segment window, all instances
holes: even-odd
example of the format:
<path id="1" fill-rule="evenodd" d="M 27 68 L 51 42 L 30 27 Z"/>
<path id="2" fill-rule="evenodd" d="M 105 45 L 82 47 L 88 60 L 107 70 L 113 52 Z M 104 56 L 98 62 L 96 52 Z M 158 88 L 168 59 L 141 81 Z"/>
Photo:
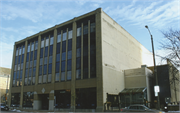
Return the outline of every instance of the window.
<path id="1" fill-rule="evenodd" d="M 30 52 L 30 44 L 28 44 L 28 47 L 27 52 Z"/>
<path id="2" fill-rule="evenodd" d="M 42 65 L 43 63 L 43 58 L 40 58 L 40 64 L 38 65 Z"/>
<path id="3" fill-rule="evenodd" d="M 36 67 L 36 64 L 37 60 L 34 60 L 33 68 L 34 67 Z"/>
<path id="4" fill-rule="evenodd" d="M 56 52 L 56 54 L 60 53 L 60 43 L 57 43 Z"/>
<path id="5" fill-rule="evenodd" d="M 56 73 L 55 77 L 55 81 L 59 81 L 59 73 Z"/>
<path id="6" fill-rule="evenodd" d="M 43 48 L 41 48 L 40 51 L 40 58 L 44 57 L 43 56 Z"/>
<path id="7" fill-rule="evenodd" d="M 48 57 L 45 57 L 44 60 L 44 64 L 47 64 Z"/>
<path id="8" fill-rule="evenodd" d="M 61 64 L 61 72 L 64 72 L 65 70 L 65 61 L 62 61 Z"/>
<path id="9" fill-rule="evenodd" d="M 39 66 L 39 75 L 42 75 L 42 66 Z"/>
<path id="10" fill-rule="evenodd" d="M 76 61 L 76 69 L 82 68 L 81 67 L 81 58 L 77 58 Z"/>
<path id="11" fill-rule="evenodd" d="M 24 61 L 24 54 L 22 54 L 21 61 L 22 64 Z"/>
<path id="12" fill-rule="evenodd" d="M 44 65 L 43 74 L 44 75 L 48 74 L 47 73 L 47 65 Z"/>
<path id="13" fill-rule="evenodd" d="M 62 61 L 66 60 L 66 52 L 63 52 L 62 55 Z"/>
<path id="14" fill-rule="evenodd" d="M 22 79 L 22 73 L 23 71 L 21 69 L 19 78 Z"/>
<path id="15" fill-rule="evenodd" d="M 72 59 L 72 51 L 68 51 L 68 59 Z"/>
<path id="16" fill-rule="evenodd" d="M 52 75 L 50 74 L 48 74 L 48 82 L 51 82 Z"/>
<path id="17" fill-rule="evenodd" d="M 20 62 L 21 56 L 18 56 L 18 64 L 20 64 Z"/>
<path id="18" fill-rule="evenodd" d="M 53 54 L 53 45 L 50 45 L 49 54 L 49 56 L 52 56 Z"/>
<path id="19" fill-rule="evenodd" d="M 67 32 L 64 32 L 63 35 L 63 40 L 61 41 L 65 41 L 67 36 Z"/>
<path id="20" fill-rule="evenodd" d="M 20 70 L 20 64 L 18 64 L 18 70 Z"/>
<path id="21" fill-rule="evenodd" d="M 18 56 L 18 47 L 16 50 L 16 56 Z"/>
<path id="22" fill-rule="evenodd" d="M 95 32 L 95 23 L 91 23 L 90 26 L 90 32 Z"/>
<path id="23" fill-rule="evenodd" d="M 37 58 L 37 50 L 35 50 L 34 53 L 34 60 L 38 59 Z"/>
<path id="24" fill-rule="evenodd" d="M 76 57 L 81 57 L 81 48 L 78 48 L 76 52 Z"/>
<path id="25" fill-rule="evenodd" d="M 72 39 L 72 30 L 71 30 L 69 31 L 68 32 L 68 39 Z"/>
<path id="26" fill-rule="evenodd" d="M 28 85 L 31 85 L 31 77 L 28 77 Z"/>
<path id="27" fill-rule="evenodd" d="M 84 68 L 83 71 L 83 79 L 88 78 L 88 68 Z"/>
<path id="28" fill-rule="evenodd" d="M 34 43 L 32 41 L 31 47 L 31 51 L 34 51 Z"/>
<path id="29" fill-rule="evenodd" d="M 62 52 L 65 52 L 66 50 L 66 41 L 63 41 L 62 44 Z"/>
<path id="30" fill-rule="evenodd" d="M 41 48 L 45 47 L 44 46 L 44 39 L 42 37 L 41 42 Z"/>
<path id="31" fill-rule="evenodd" d="M 25 46 L 23 44 L 22 54 L 24 54 L 25 50 Z"/>
<path id="32" fill-rule="evenodd" d="M 49 38 L 47 36 L 46 41 L 45 47 L 46 46 L 50 45 L 49 44 Z"/>
<path id="33" fill-rule="evenodd" d="M 14 72 L 13 79 L 14 81 L 16 77 L 16 72 Z"/>
<path id="34" fill-rule="evenodd" d="M 20 46 L 19 51 L 19 55 L 21 55 L 21 52 L 22 50 Z"/>
<path id="35" fill-rule="evenodd" d="M 33 61 L 30 61 L 30 69 L 32 67 Z"/>
<path id="36" fill-rule="evenodd" d="M 24 92 L 23 95 L 23 107 L 31 107 L 32 109 L 33 105 L 34 92 Z"/>
<path id="37" fill-rule="evenodd" d="M 21 63 L 21 71 L 23 68 L 23 63 Z"/>
<path id="38" fill-rule="evenodd" d="M 26 68 L 29 68 L 29 62 L 26 62 Z"/>
<path id="39" fill-rule="evenodd" d="M 50 45 L 53 45 L 54 39 L 53 35 L 50 39 Z"/>
<path id="40" fill-rule="evenodd" d="M 71 39 L 69 40 L 68 41 L 68 51 L 72 50 L 72 39 Z"/>
<path id="41" fill-rule="evenodd" d="M 68 71 L 71 70 L 71 66 L 72 62 L 73 61 L 69 60 L 67 62 L 67 69 Z"/>
<path id="42" fill-rule="evenodd" d="M 30 56 L 30 61 L 34 60 L 33 59 L 33 51 L 31 51 Z"/>
<path id="43" fill-rule="evenodd" d="M 77 41 L 76 44 L 77 42 L 76 47 L 79 48 L 81 47 L 81 37 L 77 37 Z"/>
<path id="44" fill-rule="evenodd" d="M 84 25 L 83 30 L 84 28 L 83 32 L 84 36 L 86 34 L 88 34 L 88 25 Z"/>
<path id="45" fill-rule="evenodd" d="M 48 47 L 45 47 L 45 55 L 43 56 L 47 57 L 48 55 Z"/>
<path id="46" fill-rule="evenodd" d="M 17 65 L 15 65 L 14 70 L 15 72 L 17 68 Z"/>
<path id="47" fill-rule="evenodd" d="M 26 69 L 25 72 L 25 78 L 27 78 L 28 74 L 28 69 Z"/>
<path id="48" fill-rule="evenodd" d="M 16 56 L 15 59 L 15 64 L 17 64 L 18 58 L 18 56 Z"/>
<path id="49" fill-rule="evenodd" d="M 67 80 L 71 80 L 71 71 L 67 71 Z"/>
<path id="50" fill-rule="evenodd" d="M 27 63 L 29 60 L 29 53 L 27 53 L 26 60 Z"/>
<path id="51" fill-rule="evenodd" d="M 61 33 L 58 33 L 57 38 L 57 43 L 61 42 Z"/>
<path id="52" fill-rule="evenodd" d="M 48 74 L 51 74 L 52 72 L 52 64 L 49 64 L 48 67 Z"/>
<path id="53" fill-rule="evenodd" d="M 96 65 L 94 65 L 92 66 L 91 64 L 90 69 L 90 78 L 95 78 L 96 76 Z"/>
<path id="54" fill-rule="evenodd" d="M 60 60 L 60 54 L 56 54 L 56 62 L 59 62 Z"/>
<path id="55" fill-rule="evenodd" d="M 77 37 L 80 36 L 81 36 L 81 27 L 77 28 Z"/>
<path id="56" fill-rule="evenodd" d="M 65 72 L 61 72 L 61 81 L 65 81 Z"/>
<path id="57" fill-rule="evenodd" d="M 36 68 L 33 68 L 33 77 L 37 76 L 36 75 Z"/>
<path id="58" fill-rule="evenodd" d="M 59 62 L 56 62 L 56 73 L 60 72 L 59 71 L 60 66 L 59 68 L 60 64 Z"/>
<path id="59" fill-rule="evenodd" d="M 77 69 L 76 72 L 76 79 L 81 79 L 81 69 Z"/>
<path id="60" fill-rule="evenodd" d="M 38 81 L 39 79 L 38 83 L 42 83 L 42 76 L 39 76 Z"/>
<path id="61" fill-rule="evenodd" d="M 43 75 L 43 83 L 46 83 L 47 79 L 46 81 L 47 78 L 47 75 Z"/>
<path id="62" fill-rule="evenodd" d="M 83 67 L 88 67 L 88 56 L 84 56 L 86 57 L 83 57 Z"/>
<path id="63" fill-rule="evenodd" d="M 36 41 L 35 44 L 35 50 L 39 49 L 38 48 L 38 41 Z"/>
<path id="64" fill-rule="evenodd" d="M 52 58 L 54 57 L 50 56 L 49 57 L 49 64 L 52 63 Z"/>
<path id="65" fill-rule="evenodd" d="M 32 68 L 29 68 L 29 77 L 33 76 L 32 75 Z"/>
<path id="66" fill-rule="evenodd" d="M 88 46 L 84 46 L 86 47 L 83 47 L 83 56 L 88 56 Z"/>

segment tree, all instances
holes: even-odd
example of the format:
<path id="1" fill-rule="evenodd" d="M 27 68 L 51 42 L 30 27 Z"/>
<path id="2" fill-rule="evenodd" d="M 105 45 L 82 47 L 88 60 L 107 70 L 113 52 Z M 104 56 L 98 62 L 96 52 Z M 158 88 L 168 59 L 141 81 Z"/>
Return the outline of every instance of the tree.
<path id="1" fill-rule="evenodd" d="M 168 60 L 177 68 L 179 68 L 180 66 L 180 30 L 178 31 L 179 30 L 175 30 L 169 29 L 169 31 L 161 31 L 162 35 L 163 33 L 164 39 L 161 43 L 160 41 L 161 46 L 160 46 L 162 50 L 165 50 L 166 51 L 166 55 L 164 56 L 160 56 L 162 60 Z"/>
<path id="2" fill-rule="evenodd" d="M 157 55 L 162 58 L 160 59 L 163 60 L 161 61 L 166 60 L 168 65 L 169 65 L 169 78 L 170 86 L 172 90 L 171 93 L 172 93 L 173 90 L 173 93 L 175 98 L 173 100 L 177 102 L 177 97 L 179 93 L 177 92 L 179 92 L 178 88 L 179 90 L 180 77 L 178 68 L 179 70 L 180 68 L 180 30 L 175 30 L 169 29 L 169 30 L 165 32 L 166 31 L 161 31 L 163 35 L 164 39 L 161 43 L 160 41 L 161 47 L 161 49 L 165 51 L 166 52 L 165 56 L 163 56 Z"/>

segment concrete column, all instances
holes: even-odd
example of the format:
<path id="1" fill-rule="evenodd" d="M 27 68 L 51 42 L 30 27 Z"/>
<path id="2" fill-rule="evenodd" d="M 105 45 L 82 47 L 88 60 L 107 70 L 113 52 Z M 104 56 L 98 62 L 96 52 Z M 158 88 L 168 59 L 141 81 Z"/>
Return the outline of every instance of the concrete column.
<path id="1" fill-rule="evenodd" d="M 54 36 L 53 49 L 53 53 L 52 66 L 52 81 L 51 79 L 52 83 L 55 83 L 55 73 L 56 59 L 56 52 L 57 38 L 57 30 L 55 26 L 54 32 Z"/>
<path id="2" fill-rule="evenodd" d="M 72 40 L 72 70 L 71 85 L 71 111 L 74 112 L 75 112 L 75 111 L 76 101 L 75 103 L 76 99 L 75 85 L 76 75 L 76 27 L 77 29 L 76 25 L 76 21 L 75 23 L 76 19 L 77 18 L 74 18 L 72 30 L 73 30 L 73 34 L 72 37 L 73 35 Z"/>
<path id="3" fill-rule="evenodd" d="M 34 110 L 40 110 L 42 106 L 42 104 L 41 100 L 40 100 L 38 95 L 37 92 L 34 92 L 34 97 L 33 104 L 34 102 L 33 109 Z"/>
<path id="4" fill-rule="evenodd" d="M 41 33 L 39 33 L 38 40 L 38 45 L 37 56 L 36 69 L 36 74 L 35 81 L 35 85 L 38 85 L 38 81 L 39 69 L 39 64 L 40 60 L 39 62 L 40 58 L 40 54 L 41 44 Z"/>
<path id="5" fill-rule="evenodd" d="M 26 62 L 27 50 L 28 42 L 26 39 L 25 44 L 25 50 L 24 55 L 23 68 L 22 81 L 21 91 L 20 98 L 20 108 L 22 108 L 23 102 L 23 92 L 24 84 L 25 74 L 26 66 Z"/>
<path id="6" fill-rule="evenodd" d="M 102 65 L 102 36 L 101 32 L 102 34 L 101 29 L 102 31 L 101 26 L 101 22 L 102 18 L 101 17 L 102 9 L 100 8 L 96 10 L 96 18 L 95 16 L 96 22 L 96 67 L 97 65 L 96 70 L 97 86 L 97 106 L 96 111 L 98 112 L 102 112 L 104 110 L 103 99 L 103 80 Z"/>
<path id="7" fill-rule="evenodd" d="M 68 49 L 68 27 L 66 30 L 67 35 L 66 36 L 66 53 L 65 66 L 65 81 L 67 81 L 67 61 Z"/>
<path id="8" fill-rule="evenodd" d="M 14 48 L 12 62 L 11 70 L 11 74 L 10 78 L 11 76 L 10 81 L 9 93 L 8 102 L 8 106 L 12 105 L 11 104 L 11 92 L 12 86 L 13 82 L 12 84 L 13 80 L 14 72 L 14 67 L 16 54 L 16 45 L 14 45 Z"/>
<path id="9" fill-rule="evenodd" d="M 83 23 L 81 23 L 81 79 L 83 79 Z"/>
<path id="10" fill-rule="evenodd" d="M 49 94 L 49 110 L 52 110 L 50 111 L 54 110 L 54 90 L 52 90 Z"/>
<path id="11" fill-rule="evenodd" d="M 90 19 L 88 22 L 88 78 L 90 78 Z"/>

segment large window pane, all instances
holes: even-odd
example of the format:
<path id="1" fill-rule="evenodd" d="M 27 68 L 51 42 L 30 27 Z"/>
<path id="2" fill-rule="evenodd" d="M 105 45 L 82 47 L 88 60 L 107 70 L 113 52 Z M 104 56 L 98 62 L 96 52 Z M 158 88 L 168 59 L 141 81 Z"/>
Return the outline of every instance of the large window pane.
<path id="1" fill-rule="evenodd" d="M 34 51 L 34 43 L 32 41 L 31 47 L 31 51 Z"/>
<path id="2" fill-rule="evenodd" d="M 77 69 L 76 72 L 76 79 L 81 79 L 81 69 Z"/>
<path id="3" fill-rule="evenodd" d="M 22 54 L 21 61 L 22 64 L 24 61 L 24 54 Z"/>
<path id="4" fill-rule="evenodd" d="M 35 77 L 33 77 L 32 80 L 32 84 L 35 84 Z"/>
<path id="5" fill-rule="evenodd" d="M 52 64 L 49 64 L 48 67 L 48 74 L 51 74 L 52 72 Z"/>
<path id="6" fill-rule="evenodd" d="M 36 75 L 36 68 L 33 68 L 33 77 L 37 76 Z"/>
<path id="7" fill-rule="evenodd" d="M 40 64 L 38 65 L 42 65 L 43 63 L 43 58 L 40 58 Z"/>
<path id="8" fill-rule="evenodd" d="M 38 59 L 37 58 L 37 50 L 35 50 L 34 53 L 34 60 Z"/>
<path id="9" fill-rule="evenodd" d="M 81 67 L 81 58 L 77 58 L 76 61 L 76 69 L 82 68 Z"/>
<path id="10" fill-rule="evenodd" d="M 88 34 L 88 25 L 86 25 L 82 28 L 84 29 L 83 32 L 84 36 L 86 34 Z"/>
<path id="11" fill-rule="evenodd" d="M 88 56 L 88 46 L 84 46 L 86 47 L 83 47 L 83 56 Z"/>
<path id="12" fill-rule="evenodd" d="M 20 62 L 21 56 L 18 56 L 18 64 L 20 64 Z"/>
<path id="13" fill-rule="evenodd" d="M 45 47 L 45 55 L 43 56 L 47 57 L 48 55 L 48 47 Z"/>
<path id="14" fill-rule="evenodd" d="M 54 39 L 54 37 L 51 37 L 50 40 L 50 45 L 53 45 Z"/>
<path id="15" fill-rule="evenodd" d="M 80 36 L 81 36 L 81 27 L 77 28 L 77 37 Z"/>
<path id="16" fill-rule="evenodd" d="M 28 77 L 28 85 L 31 85 L 31 77 Z"/>
<path id="17" fill-rule="evenodd" d="M 65 72 L 61 72 L 61 81 L 65 81 Z"/>
<path id="18" fill-rule="evenodd" d="M 27 63 L 29 60 L 29 53 L 27 53 L 26 60 Z"/>
<path id="19" fill-rule="evenodd" d="M 59 81 L 59 73 L 56 73 L 55 77 L 55 81 Z"/>
<path id="20" fill-rule="evenodd" d="M 30 52 L 30 44 L 28 44 L 27 52 Z"/>
<path id="21" fill-rule="evenodd" d="M 33 67 L 36 67 L 36 64 L 37 60 L 34 60 Z"/>
<path id="22" fill-rule="evenodd" d="M 44 60 L 44 64 L 47 64 L 48 57 L 45 57 Z"/>
<path id="23" fill-rule="evenodd" d="M 68 59 L 72 59 L 72 51 L 68 51 Z"/>
<path id="24" fill-rule="evenodd" d="M 67 71 L 67 80 L 71 80 L 71 71 Z"/>
<path id="25" fill-rule="evenodd" d="M 40 51 L 40 58 L 44 57 L 43 56 L 43 48 L 41 48 Z"/>
<path id="26" fill-rule="evenodd" d="M 90 32 L 95 32 L 95 23 L 91 23 L 90 26 Z"/>
<path id="27" fill-rule="evenodd" d="M 58 33 L 57 38 L 57 43 L 61 42 L 61 33 Z"/>
<path id="28" fill-rule="evenodd" d="M 29 62 L 26 62 L 26 68 L 29 68 Z"/>
<path id="29" fill-rule="evenodd" d="M 48 74 L 48 82 L 51 82 L 52 75 L 50 74 Z"/>
<path id="30" fill-rule="evenodd" d="M 29 68 L 29 77 L 33 76 L 32 75 L 32 68 Z"/>
<path id="31" fill-rule="evenodd" d="M 18 70 L 20 70 L 20 64 L 18 64 Z"/>
<path id="32" fill-rule="evenodd" d="M 83 79 L 89 78 L 88 77 L 88 68 L 84 68 L 83 71 Z"/>
<path id="33" fill-rule="evenodd" d="M 39 75 L 42 75 L 42 66 L 39 66 Z"/>
<path id="34" fill-rule="evenodd" d="M 24 54 L 25 50 L 25 46 L 23 44 L 22 54 Z"/>
<path id="35" fill-rule="evenodd" d="M 42 83 L 42 76 L 39 76 L 38 81 L 38 83 Z"/>
<path id="36" fill-rule="evenodd" d="M 62 61 L 66 60 L 66 52 L 63 52 L 62 55 Z"/>
<path id="37" fill-rule="evenodd" d="M 20 46 L 19 51 L 19 55 L 21 55 L 21 52 L 22 50 Z"/>
<path id="38" fill-rule="evenodd" d="M 33 61 L 30 61 L 30 69 L 32 67 Z"/>
<path id="39" fill-rule="evenodd" d="M 23 95 L 23 107 L 31 107 L 32 109 L 33 105 L 34 92 L 24 92 Z"/>
<path id="40" fill-rule="evenodd" d="M 60 60 L 60 54 L 56 54 L 56 62 L 59 62 Z"/>
<path id="41" fill-rule="evenodd" d="M 50 56 L 49 57 L 49 64 L 52 63 L 52 58 L 54 57 Z"/>
<path id="42" fill-rule="evenodd" d="M 44 39 L 42 39 L 41 42 L 41 48 L 45 47 L 44 46 Z"/>
<path id="43" fill-rule="evenodd" d="M 60 43 L 57 43 L 56 52 L 56 54 L 60 53 Z"/>
<path id="44" fill-rule="evenodd" d="M 35 50 L 39 49 L 38 48 L 38 41 L 36 41 L 35 44 Z"/>
<path id="45" fill-rule="evenodd" d="M 71 70 L 72 61 L 70 60 L 68 60 L 67 63 L 67 69 L 68 71 Z"/>
<path id="46" fill-rule="evenodd" d="M 77 41 L 76 39 L 77 43 L 76 41 L 76 47 L 79 48 L 81 47 L 81 37 L 77 37 Z"/>
<path id="47" fill-rule="evenodd" d="M 49 44 L 49 38 L 47 37 L 46 41 L 46 45 L 44 46 L 48 46 Z"/>
<path id="48" fill-rule="evenodd" d="M 62 61 L 61 64 L 61 72 L 65 71 L 65 61 Z"/>
<path id="49" fill-rule="evenodd" d="M 81 57 L 81 48 L 78 48 L 76 52 L 76 57 Z"/>
<path id="50" fill-rule="evenodd" d="M 63 35 L 63 41 L 65 41 L 67 36 L 67 32 L 64 32 Z"/>
<path id="51" fill-rule="evenodd" d="M 46 83 L 47 79 L 47 75 L 43 75 L 43 83 Z"/>
<path id="52" fill-rule="evenodd" d="M 16 48 L 16 56 L 18 56 L 18 48 Z"/>
<path id="53" fill-rule="evenodd" d="M 72 39 L 72 30 L 70 31 L 68 31 L 68 39 Z"/>
<path id="54" fill-rule="evenodd" d="M 21 63 L 21 71 L 23 68 L 23 63 Z"/>

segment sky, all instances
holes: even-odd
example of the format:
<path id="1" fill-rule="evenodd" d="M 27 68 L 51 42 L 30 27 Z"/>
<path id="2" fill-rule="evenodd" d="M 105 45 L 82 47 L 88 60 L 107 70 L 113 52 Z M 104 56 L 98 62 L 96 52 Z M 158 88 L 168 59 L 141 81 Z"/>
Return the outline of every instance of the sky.
<path id="1" fill-rule="evenodd" d="M 11 68 L 13 50 L 15 42 L 23 39 L 46 29 L 62 23 L 69 20 L 87 13 L 97 9 L 101 7 L 103 11 L 107 14 L 113 19 L 128 32 L 138 41 L 150 51 L 152 52 L 152 48 L 150 35 L 148 31 L 145 27 L 147 24 L 149 28 L 154 40 L 154 46 L 156 53 L 161 55 L 165 54 L 160 47 L 160 42 L 164 41 L 161 31 L 167 31 L 171 28 L 175 30 L 180 30 L 180 0 L 0 0 L 0 67 Z M 156 64 L 160 64 L 160 59 L 159 61 L 157 57 Z"/>

